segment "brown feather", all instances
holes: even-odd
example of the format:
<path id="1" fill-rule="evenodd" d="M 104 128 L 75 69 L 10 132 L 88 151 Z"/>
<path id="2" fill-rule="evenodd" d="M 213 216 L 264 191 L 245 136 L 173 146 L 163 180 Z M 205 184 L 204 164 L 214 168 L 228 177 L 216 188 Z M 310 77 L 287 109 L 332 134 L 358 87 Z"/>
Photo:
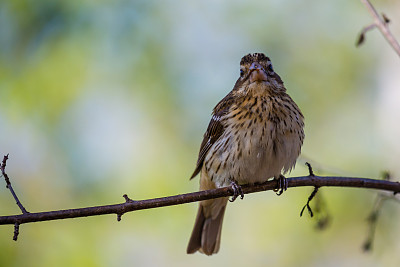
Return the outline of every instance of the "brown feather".
<path id="1" fill-rule="evenodd" d="M 211 207 L 206 207 L 200 204 L 199 207 L 194 227 L 189 242 L 187 249 L 187 253 L 191 254 L 199 251 L 207 255 L 211 255 L 219 252 L 222 224 L 225 212 L 226 204 L 225 200 L 225 205 L 220 208 L 218 215 L 214 218 L 211 216 L 206 218 L 206 213 L 205 209 L 209 209 Z"/>
<path id="2" fill-rule="evenodd" d="M 231 92 L 221 100 L 216 106 L 213 111 L 212 115 L 213 115 L 210 121 L 207 129 L 204 135 L 203 140 L 201 144 L 198 158 L 197 162 L 196 167 L 190 179 L 194 178 L 200 171 L 201 169 L 206 155 L 209 150 L 220 137 L 223 133 L 225 129 L 224 125 L 221 121 L 221 117 L 228 113 L 230 107 L 233 103 L 232 93 Z"/>

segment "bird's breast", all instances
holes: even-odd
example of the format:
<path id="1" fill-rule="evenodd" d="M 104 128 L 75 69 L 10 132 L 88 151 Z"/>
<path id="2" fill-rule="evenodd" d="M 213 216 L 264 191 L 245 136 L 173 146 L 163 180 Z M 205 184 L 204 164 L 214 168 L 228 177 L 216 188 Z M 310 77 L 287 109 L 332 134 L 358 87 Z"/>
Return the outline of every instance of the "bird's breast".
<path id="1" fill-rule="evenodd" d="M 255 98 L 247 101 L 244 101 L 233 107 L 231 111 L 224 117 L 225 130 L 223 134 L 210 151 L 216 159 L 210 164 L 211 161 L 206 159 L 210 166 L 206 166 L 218 181 L 227 184 L 229 179 L 234 179 L 242 184 L 248 183 L 263 182 L 272 177 L 280 176 L 282 170 L 287 171 L 293 167 L 299 154 L 304 134 L 303 133 L 302 123 L 296 123 L 296 117 L 302 117 L 297 113 L 295 109 L 290 110 L 277 100 L 275 102 L 266 98 Z"/>

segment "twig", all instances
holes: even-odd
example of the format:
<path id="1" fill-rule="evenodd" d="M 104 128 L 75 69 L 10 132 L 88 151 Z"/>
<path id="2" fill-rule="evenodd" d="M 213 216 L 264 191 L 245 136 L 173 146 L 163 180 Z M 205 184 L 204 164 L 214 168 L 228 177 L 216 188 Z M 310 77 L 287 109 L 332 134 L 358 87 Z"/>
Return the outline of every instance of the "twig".
<path id="1" fill-rule="evenodd" d="M 356 45 L 357 47 L 364 43 L 365 39 L 365 36 L 367 32 L 375 28 L 376 28 L 376 24 L 374 23 L 372 24 L 371 24 L 363 28 L 356 43 Z"/>
<path id="2" fill-rule="evenodd" d="M 374 20 L 374 26 L 378 27 L 378 28 L 389 43 L 398 55 L 400 56 L 400 46 L 399 44 L 393 35 L 390 31 L 388 25 L 389 19 L 384 15 L 381 17 L 373 6 L 369 0 L 361 0 L 361 2 L 365 5 L 372 16 Z M 365 27 L 363 31 L 360 36 L 358 43 L 362 43 L 364 39 L 364 33 L 372 28 L 373 28 L 371 24 L 370 26 Z"/>
<path id="3" fill-rule="evenodd" d="M 90 207 L 74 209 L 52 211 L 48 212 L 29 213 L 18 215 L 4 216 L 0 216 L 0 225 L 19 224 L 44 221 L 82 217 L 110 214 L 115 214 L 120 217 L 124 213 L 132 211 L 176 205 L 204 200 L 223 197 L 227 197 L 233 195 L 231 187 L 226 187 L 215 189 L 166 197 L 136 201 L 126 201 L 120 204 Z M 305 186 L 322 187 L 326 186 L 339 187 L 347 187 L 366 188 L 390 191 L 393 192 L 400 192 L 400 183 L 388 181 L 363 178 L 337 177 L 326 176 L 304 176 L 300 177 L 288 178 L 288 187 L 301 187 Z M 277 181 L 273 180 L 260 184 L 242 186 L 243 193 L 245 194 L 269 190 L 272 190 L 277 187 Z"/>
<path id="4" fill-rule="evenodd" d="M 14 226 L 14 233 L 13 240 L 16 241 L 17 241 L 19 233 L 19 225 L 20 227 L 19 223 L 15 223 Z"/>
<path id="5" fill-rule="evenodd" d="M 300 213 L 300 216 L 301 218 L 305 209 L 306 207 L 310 215 L 310 217 L 313 217 L 313 212 L 309 204 L 311 201 L 316 195 L 319 189 L 319 187 L 315 186 L 314 189 L 308 199 L 306 205 L 304 205 Z M 309 171 L 312 172 L 311 165 L 308 165 L 311 170 Z"/>
<path id="6" fill-rule="evenodd" d="M 310 176 L 315 176 L 311 165 L 309 162 L 307 162 L 304 164 L 308 167 L 309 175 Z"/>
<path id="7" fill-rule="evenodd" d="M 315 186 L 314 189 L 308 198 L 307 202 L 303 207 L 300 213 L 300 216 L 301 218 L 306 207 L 310 215 L 311 218 L 312 216 L 313 218 L 314 214 L 311 208 L 310 203 L 316 196 L 317 192 L 318 192 L 319 188 L 318 186 Z M 310 163 L 308 162 L 305 163 L 305 164 L 308 168 L 310 178 L 315 176 L 313 169 Z M 326 218 L 321 219 L 323 220 L 318 220 L 318 222 L 317 224 L 319 229 L 323 229 L 324 228 L 326 224 L 325 219 L 328 219 Z M 316 209 L 318 213 L 321 211 L 321 203 L 319 199 L 317 197 L 317 207 Z"/>
<path id="8" fill-rule="evenodd" d="M 368 252 L 372 250 L 378 219 L 383 205 L 386 200 L 393 200 L 400 201 L 394 196 L 396 195 L 389 195 L 381 193 L 379 193 L 377 197 L 373 208 L 370 214 L 367 219 L 368 220 L 369 230 L 367 238 L 363 245 L 363 251 Z M 383 176 L 383 180 L 387 181 L 391 181 L 391 176 L 389 172 L 385 171 L 382 176 Z"/>
<path id="9" fill-rule="evenodd" d="M 29 213 L 24 207 L 18 198 L 12 186 L 8 176 L 5 171 L 6 165 L 6 163 L 8 159 L 9 154 L 8 154 L 4 156 L 3 159 L 2 163 L 0 164 L 0 168 L 2 175 L 4 178 L 6 182 L 6 188 L 8 188 L 13 196 L 16 202 L 16 203 L 24 215 Z"/>
<path id="10" fill-rule="evenodd" d="M 321 193 L 317 195 L 319 188 L 318 186 L 314 186 L 314 189 L 308 198 L 307 202 L 303 207 L 300 213 L 301 218 L 306 207 L 310 215 L 310 217 L 314 217 L 314 213 L 311 208 L 310 203 L 313 199 L 316 199 L 315 212 L 316 210 L 317 220 L 317 229 L 321 230 L 325 228 L 329 223 L 330 217 L 328 213 L 326 211 L 325 202 L 323 202 L 321 197 Z M 315 177 L 312 166 L 309 162 L 304 163 L 308 168 L 310 178 L 311 177 Z"/>
<path id="11" fill-rule="evenodd" d="M 379 195 L 378 196 L 373 209 L 367 219 L 369 224 L 369 230 L 367 238 L 363 245 L 363 250 L 366 252 L 371 250 L 373 244 L 377 223 L 381 209 L 382 205 L 383 205 L 384 201 L 388 199 L 386 195 L 386 197 Z"/>

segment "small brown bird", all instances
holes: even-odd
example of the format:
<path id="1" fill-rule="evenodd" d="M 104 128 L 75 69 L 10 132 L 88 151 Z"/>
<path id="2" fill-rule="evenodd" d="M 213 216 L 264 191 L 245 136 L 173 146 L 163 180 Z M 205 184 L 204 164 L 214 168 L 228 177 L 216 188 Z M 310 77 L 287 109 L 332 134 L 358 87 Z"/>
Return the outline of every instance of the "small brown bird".
<path id="1" fill-rule="evenodd" d="M 270 59 L 262 53 L 255 53 L 244 56 L 240 63 L 240 75 L 232 91 L 217 104 L 213 111 L 212 117 L 201 145 L 196 168 L 191 179 L 201 171 L 200 182 L 200 191 L 228 186 L 232 186 L 235 192 L 232 202 L 240 194 L 243 199 L 240 184 L 251 184 L 264 182 L 271 178 L 277 179 L 279 183 L 279 195 L 287 188 L 286 180 L 281 173 L 286 173 L 293 168 L 300 153 L 304 137 L 304 118 L 299 108 L 288 94 L 279 75 L 274 72 Z M 199 207 L 193 231 L 187 249 L 187 253 L 193 253 L 199 251 L 207 255 L 211 255 L 218 252 L 220 245 L 222 223 L 228 199 L 228 197 L 201 201 Z"/>

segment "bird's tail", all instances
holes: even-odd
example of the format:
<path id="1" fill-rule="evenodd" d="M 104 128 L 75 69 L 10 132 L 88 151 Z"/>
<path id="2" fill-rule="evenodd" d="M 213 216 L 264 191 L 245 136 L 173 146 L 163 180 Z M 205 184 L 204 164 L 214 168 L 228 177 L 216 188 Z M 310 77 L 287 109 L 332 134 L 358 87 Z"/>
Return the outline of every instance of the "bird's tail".
<path id="1" fill-rule="evenodd" d="M 207 255 L 211 255 L 216 253 L 219 251 L 221 236 L 222 224 L 224 216 L 226 206 L 228 198 L 220 198 L 211 200 L 203 201 L 200 203 L 195 223 L 189 242 L 187 249 L 187 253 L 190 254 L 194 253 L 198 251 Z"/>

